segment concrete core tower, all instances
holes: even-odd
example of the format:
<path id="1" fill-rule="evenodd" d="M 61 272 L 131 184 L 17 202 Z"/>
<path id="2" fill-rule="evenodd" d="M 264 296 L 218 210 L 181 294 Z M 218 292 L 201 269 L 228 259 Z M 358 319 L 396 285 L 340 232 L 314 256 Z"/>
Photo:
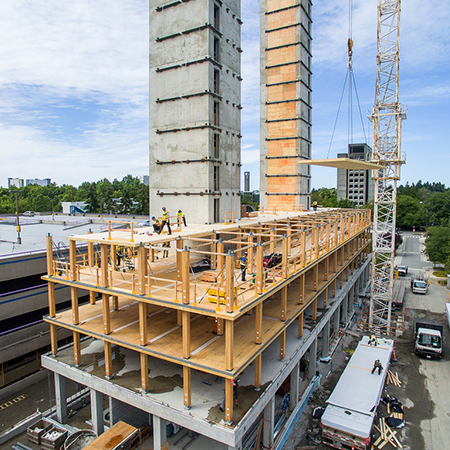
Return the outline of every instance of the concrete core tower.
<path id="1" fill-rule="evenodd" d="M 310 166 L 299 164 L 300 159 L 311 159 L 311 40 L 311 0 L 261 0 L 261 159 L 261 205 L 274 209 L 293 210 L 302 207 L 309 209 L 310 203 Z"/>
<path id="2" fill-rule="evenodd" d="M 150 215 L 160 216 L 162 206 L 166 206 L 173 217 L 179 208 L 184 211 L 189 223 L 212 223 L 224 220 L 224 212 L 234 212 L 234 218 L 240 218 L 240 112 L 241 108 L 240 89 L 241 76 L 240 47 L 240 0 L 232 0 L 225 3 L 219 0 L 177 1 L 150 0 L 150 183 Z"/>

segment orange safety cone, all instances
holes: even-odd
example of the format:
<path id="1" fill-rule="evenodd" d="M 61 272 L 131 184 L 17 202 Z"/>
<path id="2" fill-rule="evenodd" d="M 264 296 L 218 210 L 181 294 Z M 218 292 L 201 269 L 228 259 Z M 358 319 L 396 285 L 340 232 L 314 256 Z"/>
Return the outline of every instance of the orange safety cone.
<path id="1" fill-rule="evenodd" d="M 395 352 L 395 346 L 393 349 L 393 360 L 396 361 L 397 361 L 396 355 Z"/>

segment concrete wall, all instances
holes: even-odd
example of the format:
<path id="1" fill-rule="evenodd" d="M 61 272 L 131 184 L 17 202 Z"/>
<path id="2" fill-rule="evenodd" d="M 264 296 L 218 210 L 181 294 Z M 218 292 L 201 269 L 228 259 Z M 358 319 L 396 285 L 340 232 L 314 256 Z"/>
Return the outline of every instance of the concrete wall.
<path id="1" fill-rule="evenodd" d="M 180 208 L 184 211 L 189 223 L 212 223 L 217 220 L 222 221 L 224 211 L 233 211 L 235 219 L 240 217 L 240 79 L 240 3 L 236 0 L 226 5 L 209 0 L 197 2 L 183 2 L 169 8 L 160 8 L 165 4 L 158 0 L 150 0 L 150 138 L 150 215 L 161 216 L 161 209 L 164 205 L 173 217 Z"/>
<path id="2" fill-rule="evenodd" d="M 274 0 L 262 0 L 260 20 L 261 28 L 261 141 L 261 205 L 288 210 L 292 207 L 302 205 L 308 209 L 310 204 L 310 166 L 298 164 L 298 159 L 310 159 L 311 155 L 311 6 L 310 0 L 304 0 L 295 8 L 284 9 L 284 4 Z"/>
<path id="3" fill-rule="evenodd" d="M 13 279 L 21 278 L 33 275 L 47 273 L 46 258 L 46 252 L 41 253 L 37 253 L 26 255 L 17 255 L 0 259 L 0 282 Z"/>
<path id="4" fill-rule="evenodd" d="M 111 426 L 112 426 L 120 421 L 123 421 L 128 424 L 135 427 L 139 428 L 145 425 L 151 424 L 151 415 L 147 412 L 143 411 L 128 404 L 120 401 L 111 397 L 110 398 L 110 414 Z"/>

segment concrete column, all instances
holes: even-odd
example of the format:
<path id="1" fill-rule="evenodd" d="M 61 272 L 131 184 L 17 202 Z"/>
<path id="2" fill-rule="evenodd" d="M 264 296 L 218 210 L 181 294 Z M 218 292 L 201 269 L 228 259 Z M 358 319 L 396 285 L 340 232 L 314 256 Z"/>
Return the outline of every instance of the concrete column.
<path id="1" fill-rule="evenodd" d="M 65 424 L 67 420 L 67 406 L 66 383 L 66 378 L 59 374 L 55 373 L 55 389 L 56 405 L 56 409 L 57 419 L 60 424 Z"/>
<path id="2" fill-rule="evenodd" d="M 274 395 L 266 406 L 264 410 L 263 438 L 263 444 L 264 448 L 269 448 L 273 445 L 274 439 L 275 412 L 275 398 Z"/>
<path id="3" fill-rule="evenodd" d="M 163 419 L 153 414 L 153 440 L 154 450 L 160 450 L 162 446 L 166 443 L 167 439 L 166 430 L 166 421 Z"/>
<path id="4" fill-rule="evenodd" d="M 299 392 L 299 386 L 300 366 L 298 362 L 294 367 L 290 375 L 290 410 L 293 411 L 297 405 L 298 404 Z"/>
<path id="5" fill-rule="evenodd" d="M 104 432 L 103 409 L 103 395 L 102 393 L 91 388 L 90 392 L 91 408 L 91 416 L 93 431 L 99 436 Z"/>
<path id="6" fill-rule="evenodd" d="M 311 345 L 309 349 L 309 362 L 308 375 L 310 381 L 316 374 L 317 358 L 317 338 L 316 338 Z"/>
<path id="7" fill-rule="evenodd" d="M 330 339 L 330 320 L 328 320 L 324 327 L 322 331 L 322 346 L 323 344 L 322 351 L 322 356 L 325 357 L 329 355 Z"/>
<path id="8" fill-rule="evenodd" d="M 339 337 L 340 319 L 340 308 L 337 308 L 335 312 L 334 317 L 333 327 L 335 331 L 335 337 L 337 338 Z"/>

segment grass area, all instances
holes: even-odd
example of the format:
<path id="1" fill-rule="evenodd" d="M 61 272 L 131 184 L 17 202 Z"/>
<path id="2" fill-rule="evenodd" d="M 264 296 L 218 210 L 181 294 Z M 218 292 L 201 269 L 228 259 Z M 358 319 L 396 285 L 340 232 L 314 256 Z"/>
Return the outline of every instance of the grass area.
<path id="1" fill-rule="evenodd" d="M 437 277 L 447 277 L 447 276 L 450 272 L 445 270 L 437 270 L 433 272 L 433 275 Z"/>

